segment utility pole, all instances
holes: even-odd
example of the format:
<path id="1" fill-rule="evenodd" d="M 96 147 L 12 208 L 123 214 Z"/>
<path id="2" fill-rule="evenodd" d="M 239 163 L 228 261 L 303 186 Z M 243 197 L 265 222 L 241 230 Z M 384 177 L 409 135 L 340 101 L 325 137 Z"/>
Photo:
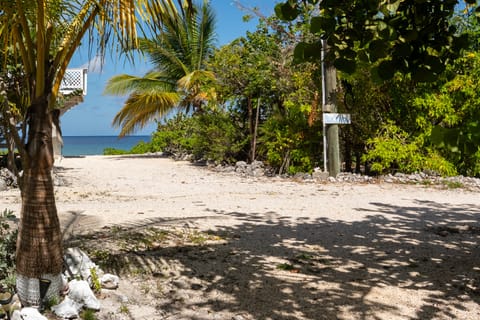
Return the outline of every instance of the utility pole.
<path id="1" fill-rule="evenodd" d="M 325 113 L 337 113 L 336 98 L 336 90 L 337 86 L 336 69 L 328 53 L 328 45 L 326 40 L 322 40 L 322 48 L 323 52 L 322 57 L 322 67 L 323 71 L 322 74 L 323 80 L 322 91 L 322 111 Z M 326 149 L 324 146 L 324 159 L 327 163 L 325 168 L 328 168 L 329 176 L 336 177 L 340 171 L 339 135 L 339 131 L 338 124 L 324 124 L 324 145 L 326 142 Z"/>

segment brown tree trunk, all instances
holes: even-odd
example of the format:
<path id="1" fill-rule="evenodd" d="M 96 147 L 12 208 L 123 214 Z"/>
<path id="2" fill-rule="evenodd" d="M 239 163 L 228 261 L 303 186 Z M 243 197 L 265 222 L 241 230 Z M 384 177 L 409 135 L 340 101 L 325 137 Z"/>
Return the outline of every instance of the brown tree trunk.
<path id="1" fill-rule="evenodd" d="M 252 100 L 249 96 L 248 99 L 247 103 L 248 115 L 249 130 L 250 136 L 250 147 L 249 154 L 250 162 L 252 162 L 254 157 L 253 153 L 255 141 L 254 142 L 255 136 L 255 131 L 254 133 L 255 127 L 255 121 L 254 123 L 253 109 Z"/>
<path id="2" fill-rule="evenodd" d="M 22 188 L 21 192 L 22 198 L 21 219 L 17 244 L 16 264 L 17 272 L 17 289 L 22 305 L 41 305 L 41 300 L 39 286 L 40 279 L 47 279 L 52 282 L 45 298 L 57 296 L 61 288 L 61 276 L 63 260 L 62 236 L 55 201 L 52 175 L 53 161 L 52 132 L 52 118 L 48 110 L 47 98 L 43 98 L 36 101 L 30 108 L 28 120 L 29 131 L 28 136 L 28 142 L 26 146 L 26 164 L 22 178 Z"/>
<path id="3" fill-rule="evenodd" d="M 255 120 L 254 128 L 253 133 L 252 149 L 251 156 L 251 160 L 252 162 L 255 161 L 256 157 L 256 150 L 258 131 L 259 120 L 260 110 L 261 98 L 258 98 L 257 103 L 256 113 Z"/>

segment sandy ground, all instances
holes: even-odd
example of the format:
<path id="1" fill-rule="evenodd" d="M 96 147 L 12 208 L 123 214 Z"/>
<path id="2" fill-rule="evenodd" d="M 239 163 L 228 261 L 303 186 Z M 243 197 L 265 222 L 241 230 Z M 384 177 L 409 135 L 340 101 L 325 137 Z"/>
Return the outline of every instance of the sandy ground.
<path id="1" fill-rule="evenodd" d="M 63 159 L 56 164 L 56 171 L 67 183 L 56 188 L 57 204 L 67 243 L 79 243 L 98 259 L 104 258 L 108 270 L 122 276 L 118 290 L 103 290 L 100 296 L 103 308 L 96 316 L 100 319 L 225 319 L 231 320 L 272 319 L 480 319 L 480 261 L 479 252 L 480 222 L 480 194 L 467 190 L 408 185 L 378 184 L 360 185 L 293 181 L 279 178 L 247 178 L 232 174 L 220 174 L 201 167 L 156 156 L 90 156 Z M 0 208 L 9 208 L 18 212 L 20 206 L 18 192 L 12 190 L 0 193 Z M 153 230 L 164 230 L 172 235 L 165 242 L 149 237 L 164 234 Z M 133 246 L 139 234 L 150 239 L 148 244 Z M 174 241 L 184 235 L 184 241 Z"/>

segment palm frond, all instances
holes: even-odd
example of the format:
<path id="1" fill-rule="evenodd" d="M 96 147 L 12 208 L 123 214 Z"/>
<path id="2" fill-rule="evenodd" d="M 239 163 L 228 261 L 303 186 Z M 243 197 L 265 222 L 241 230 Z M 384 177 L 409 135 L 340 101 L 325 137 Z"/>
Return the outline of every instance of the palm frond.
<path id="1" fill-rule="evenodd" d="M 201 7 L 193 6 L 193 10 L 186 10 L 180 11 L 172 9 L 168 7 L 163 10 L 162 24 L 155 36 L 152 40 L 142 40 L 139 47 L 148 55 L 151 62 L 159 69 L 167 70 L 178 77 L 184 76 L 194 70 L 205 68 L 205 62 L 211 54 L 214 47 L 215 31 L 215 19 L 212 7 L 207 0 Z"/>
<path id="2" fill-rule="evenodd" d="M 215 75 L 212 71 L 202 70 L 196 70 L 181 78 L 177 82 L 179 89 L 186 91 L 198 90 L 198 88 L 204 85 L 209 82 L 215 81 Z"/>
<path id="3" fill-rule="evenodd" d="M 214 15 L 209 2 L 204 0 L 202 7 L 191 5 L 191 1 L 154 0 L 144 9 L 152 18 L 146 23 L 152 37 L 139 39 L 139 48 L 153 65 L 156 73 L 152 73 L 143 77 L 137 77 L 122 75 L 112 78 L 107 85 L 104 93 L 121 95 L 131 93 L 124 106 L 115 117 L 113 124 L 122 128 L 122 135 L 133 132 L 155 118 L 164 115 L 173 108 L 184 107 L 188 110 L 192 106 L 197 109 L 203 105 L 211 94 L 203 92 L 208 83 L 214 80 L 213 73 L 205 70 L 207 61 L 213 49 L 214 29 Z M 166 101 L 164 96 L 175 92 L 175 101 Z"/>
<path id="4" fill-rule="evenodd" d="M 104 56 L 107 46 L 117 51 L 128 52 L 130 48 L 137 46 L 137 13 L 146 3 L 155 2 L 162 2 L 166 0 L 35 0 L 0 0 L 0 44 L 4 53 L 8 47 L 13 49 L 12 56 L 22 62 L 27 79 L 31 79 L 27 90 L 33 95 L 43 95 L 47 89 L 52 95 L 51 104 L 55 103 L 55 98 L 66 69 L 75 51 L 88 33 L 87 43 L 90 47 L 97 47 L 97 54 Z M 49 66 L 44 63 L 50 55 L 53 59 Z"/>
<path id="5" fill-rule="evenodd" d="M 175 84 L 170 82 L 163 72 L 151 72 L 142 77 L 124 74 L 115 76 L 110 79 L 109 80 L 104 90 L 104 94 L 115 95 L 126 95 L 132 93 L 159 91 L 167 92 L 175 90 Z"/>
<path id="6" fill-rule="evenodd" d="M 170 41 L 157 39 L 155 40 L 141 39 L 140 42 L 139 47 L 148 57 L 150 61 L 155 67 L 156 70 L 163 70 L 173 78 L 178 78 L 189 72 L 190 69 L 183 57 L 173 45 Z"/>
<path id="7" fill-rule="evenodd" d="M 214 48 L 215 34 L 215 15 L 211 6 L 208 5 L 208 1 L 204 0 L 204 2 L 197 17 L 190 20 L 189 31 L 189 41 L 193 55 L 191 64 L 197 69 L 201 69 L 205 67 L 204 63 L 212 53 L 212 48 Z"/>
<path id="8" fill-rule="evenodd" d="M 113 125 L 122 128 L 119 136 L 130 134 L 144 127 L 150 122 L 156 119 L 163 117 L 175 108 L 180 100 L 179 94 L 175 92 L 159 92 L 154 90 L 147 93 L 137 94 L 135 93 L 130 96 L 121 109 L 114 118 Z"/>

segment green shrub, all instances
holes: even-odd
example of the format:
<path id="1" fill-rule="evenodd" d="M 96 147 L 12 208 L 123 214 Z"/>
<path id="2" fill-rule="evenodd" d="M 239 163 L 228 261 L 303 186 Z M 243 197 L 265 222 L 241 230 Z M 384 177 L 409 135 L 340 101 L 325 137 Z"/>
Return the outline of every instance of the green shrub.
<path id="1" fill-rule="evenodd" d="M 458 174 L 458 172 L 454 164 L 443 157 L 436 151 L 429 150 L 427 156 L 423 165 L 423 170 L 427 170 L 435 172 L 440 174 L 443 176 L 454 176 Z"/>
<path id="2" fill-rule="evenodd" d="M 232 110 L 205 110 L 201 113 L 192 115 L 179 114 L 159 124 L 149 143 L 141 142 L 128 151 L 112 149 L 106 149 L 104 154 L 138 154 L 161 151 L 170 154 L 191 154 L 195 160 L 207 160 L 219 163 L 231 163 L 248 158 L 249 143 L 251 138 L 239 112 Z M 299 108 L 292 108 L 283 118 L 271 117 L 264 123 L 260 123 L 256 160 L 266 160 L 270 166 L 275 167 L 282 173 L 294 174 L 298 172 L 311 172 L 314 166 L 318 166 L 321 158 L 319 143 L 321 139 L 321 131 L 318 127 L 309 127 L 305 113 Z"/>
<path id="3" fill-rule="evenodd" d="M 159 150 L 155 149 L 153 144 L 141 141 L 135 145 L 129 152 L 131 154 L 142 154 L 156 152 L 161 150 Z"/>
<path id="4" fill-rule="evenodd" d="M 236 161 L 245 148 L 248 142 L 248 137 L 245 137 L 235 118 L 236 117 L 232 112 L 218 111 L 205 111 L 205 112 L 191 116 L 179 114 L 163 123 L 159 123 L 157 130 L 152 137 L 151 142 L 147 143 L 141 142 L 131 149 L 128 153 L 164 152 L 168 154 L 192 154 L 196 160 L 204 159 L 219 162 L 232 162 Z"/>
<path id="5" fill-rule="evenodd" d="M 191 140 L 192 153 L 195 159 L 204 159 L 214 161 L 218 163 L 233 163 L 241 157 L 240 155 L 248 145 L 248 137 L 244 135 L 242 131 L 239 127 L 234 114 L 222 111 L 207 111 L 192 118 L 193 124 Z"/>
<path id="6" fill-rule="evenodd" d="M 318 125 L 312 126 L 308 126 L 307 115 L 299 106 L 292 106 L 283 114 L 278 113 L 268 118 L 262 125 L 260 131 L 258 150 L 258 157 L 263 157 L 272 168 L 276 168 L 278 173 L 283 173 L 294 174 L 300 172 L 311 172 L 315 166 L 319 165 L 319 159 L 321 159 L 320 149 L 321 133 L 322 131 Z"/>
<path id="7" fill-rule="evenodd" d="M 98 275 L 97 270 L 94 266 L 93 268 L 90 268 L 90 275 L 93 287 L 93 291 L 96 293 L 100 293 L 101 291 L 101 284 L 100 279 Z"/>
<path id="8" fill-rule="evenodd" d="M 103 152 L 104 155 L 122 155 L 129 154 L 129 151 L 124 150 L 120 149 L 112 148 L 105 148 Z"/>
<path id="9" fill-rule="evenodd" d="M 429 170 L 434 171 L 444 176 L 456 175 L 455 167 L 437 153 L 424 148 L 422 139 L 418 137 L 410 137 L 409 134 L 391 122 L 389 122 L 381 128 L 377 136 L 367 141 L 368 152 L 363 156 L 363 161 L 367 161 L 371 166 L 371 170 L 379 174 L 392 173 L 398 171 L 404 173 L 411 173 Z"/>
<path id="10" fill-rule="evenodd" d="M 408 134 L 397 126 L 390 122 L 380 129 L 380 130 L 376 137 L 367 140 L 368 151 L 364 156 L 364 161 L 371 162 L 371 170 L 378 173 L 386 173 L 397 170 L 406 173 L 408 173 L 416 171 L 420 165 L 422 158 L 418 146 L 415 142 L 410 142 Z"/>
<path id="11" fill-rule="evenodd" d="M 176 116 L 168 120 L 164 123 L 158 123 L 157 132 L 155 132 L 150 143 L 152 150 L 160 151 L 168 153 L 191 153 L 192 149 L 192 140 L 191 136 L 193 127 L 193 121 L 191 117 L 188 117 L 182 114 L 177 114 Z"/>
<path id="12" fill-rule="evenodd" d="M 117 155 L 136 154 L 142 154 L 156 152 L 161 150 L 152 143 L 147 143 L 143 141 L 140 141 L 134 146 L 129 150 L 125 150 L 113 148 L 105 148 L 103 154 L 106 155 Z"/>

